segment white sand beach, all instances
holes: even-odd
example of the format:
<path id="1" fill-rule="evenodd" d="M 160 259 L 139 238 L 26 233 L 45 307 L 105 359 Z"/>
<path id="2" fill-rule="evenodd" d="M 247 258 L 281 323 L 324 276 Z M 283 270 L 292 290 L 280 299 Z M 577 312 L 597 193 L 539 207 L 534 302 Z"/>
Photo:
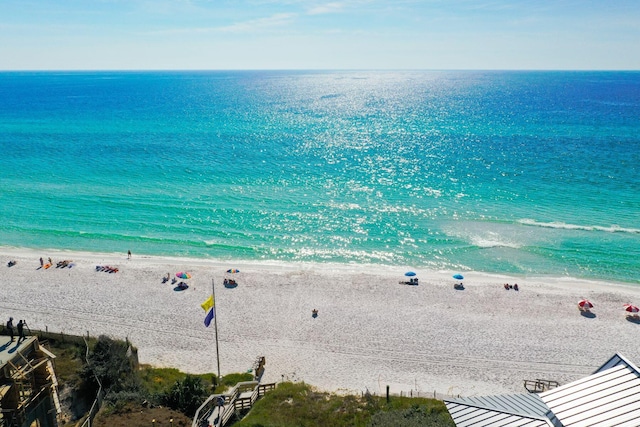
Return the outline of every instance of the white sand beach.
<path id="1" fill-rule="evenodd" d="M 258 355 L 267 357 L 264 381 L 301 380 L 327 391 L 383 394 L 388 384 L 393 393 L 442 394 L 468 396 L 524 391 L 523 380 L 537 378 L 568 382 L 589 374 L 616 352 L 640 364 L 639 324 L 626 320 L 623 303 L 640 304 L 640 286 L 543 277 L 508 277 L 463 271 L 465 290 L 454 290 L 452 272 L 417 271 L 420 286 L 399 285 L 408 267 L 351 266 L 207 261 L 202 259 L 166 258 L 121 254 L 103 254 L 0 248 L 0 321 L 25 319 L 31 329 L 45 329 L 73 334 L 109 335 L 115 338 L 128 338 L 138 347 L 140 362 L 163 367 L 174 367 L 190 373 L 216 372 L 214 327 L 206 328 L 201 303 L 210 295 L 212 278 L 216 284 L 216 302 L 221 374 L 248 371 Z M 189 289 L 178 293 L 172 284 L 161 282 L 168 272 L 173 278 L 178 271 L 190 271 Z M 221 285 L 227 269 L 232 267 L 240 269 L 237 288 L 229 289 Z M 594 317 L 583 317 L 576 308 L 581 297 L 592 300 Z M 118 267 L 118 273 L 96 272 L 96 264 Z M 54 259 L 52 268 L 40 269 L 39 257 Z M 74 260 L 73 268 L 55 268 L 57 261 Z M 518 283 L 519 291 L 504 289 L 503 283 Z M 311 316 L 313 308 L 320 312 L 316 319 Z M 9 260 L 19 261 L 15 266 L 7 267 Z"/>

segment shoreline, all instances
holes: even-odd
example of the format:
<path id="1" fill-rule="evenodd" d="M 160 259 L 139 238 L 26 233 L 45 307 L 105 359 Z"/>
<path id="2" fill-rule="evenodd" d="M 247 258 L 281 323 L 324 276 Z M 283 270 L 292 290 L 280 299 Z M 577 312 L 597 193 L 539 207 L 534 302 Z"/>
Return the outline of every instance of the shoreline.
<path id="1" fill-rule="evenodd" d="M 258 355 L 266 358 L 265 382 L 304 381 L 324 391 L 383 394 L 387 384 L 393 393 L 456 395 L 468 396 L 523 391 L 522 380 L 540 378 L 568 382 L 589 374 L 617 351 L 633 361 L 640 361 L 640 350 L 634 344 L 640 325 L 624 319 L 623 303 L 640 304 L 640 287 L 631 284 L 556 277 L 521 277 L 464 271 L 464 291 L 454 290 L 450 271 L 418 271 L 420 286 L 398 285 L 408 267 L 217 260 L 136 255 L 127 261 L 127 253 L 101 253 L 0 247 L 2 301 L 0 308 L 3 318 L 26 319 L 29 327 L 75 334 L 107 335 L 130 340 L 138 348 L 140 362 L 161 367 L 174 367 L 191 374 L 216 371 L 214 328 L 203 325 L 204 313 L 200 305 L 211 292 L 211 279 L 215 280 L 221 374 L 248 371 Z M 177 292 L 161 278 L 185 270 L 192 273 L 188 290 Z M 228 289 L 221 285 L 227 268 L 240 268 L 238 288 Z M 582 317 L 575 306 L 582 297 L 594 302 L 593 318 Z M 38 270 L 40 256 L 53 258 L 54 266 L 47 270 Z M 110 265 L 120 268 L 117 273 L 96 272 L 95 265 Z M 55 268 L 56 261 L 73 259 L 74 268 Z M 519 283 L 520 291 L 504 290 L 503 283 Z M 313 308 L 320 310 L 317 319 L 310 316 Z M 6 264 L 13 259 L 19 262 L 11 268 Z"/>
<path id="2" fill-rule="evenodd" d="M 231 265 L 240 264 L 258 269 L 277 270 L 293 270 L 302 269 L 323 270 L 328 269 L 352 273 L 376 271 L 388 272 L 397 276 L 398 272 L 411 271 L 418 271 L 425 275 L 432 275 L 438 278 L 449 279 L 453 270 L 436 270 L 408 265 L 398 265 L 326 262 L 272 260 L 244 259 L 240 258 L 222 259 L 190 256 L 138 254 L 134 252 L 132 257 L 139 261 L 152 264 L 165 263 L 179 264 L 184 263 L 203 267 L 210 266 L 221 268 Z M 477 270 L 455 271 L 455 273 L 462 273 L 466 276 L 471 274 L 480 278 L 517 281 L 534 280 L 561 284 L 566 282 L 577 283 L 586 286 L 616 286 L 640 288 L 640 282 L 600 279 L 550 274 L 521 274 L 492 272 Z M 52 248 L 45 249 L 25 247 L 5 246 L 0 245 L 0 257 L 10 258 L 11 256 L 27 258 L 54 255 L 59 257 L 66 256 L 73 256 L 98 260 L 102 259 L 127 260 L 127 252 L 106 252 L 86 251 Z"/>

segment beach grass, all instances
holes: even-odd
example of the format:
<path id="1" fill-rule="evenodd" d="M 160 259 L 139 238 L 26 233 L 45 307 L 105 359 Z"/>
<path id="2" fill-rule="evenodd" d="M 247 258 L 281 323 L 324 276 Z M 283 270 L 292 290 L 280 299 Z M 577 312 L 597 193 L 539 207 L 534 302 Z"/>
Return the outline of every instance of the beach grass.
<path id="1" fill-rule="evenodd" d="M 143 389 L 152 394 L 159 394 L 168 392 L 176 382 L 184 380 L 187 374 L 175 368 L 159 368 L 148 365 L 141 365 L 139 373 Z M 211 394 L 222 393 L 242 381 L 250 381 L 254 379 L 252 374 L 248 373 L 231 373 L 222 377 L 219 381 L 214 373 L 210 373 L 191 375 L 200 379 L 207 390 L 211 390 Z"/>
<path id="2" fill-rule="evenodd" d="M 285 382 L 279 384 L 275 390 L 268 393 L 258 401 L 247 415 L 235 425 L 239 427 L 277 426 L 326 427 L 409 426 L 455 426 L 443 403 L 432 399 L 391 396 L 388 400 L 384 397 L 365 394 L 360 396 L 352 395 L 340 395 L 317 391 L 310 384 Z"/>

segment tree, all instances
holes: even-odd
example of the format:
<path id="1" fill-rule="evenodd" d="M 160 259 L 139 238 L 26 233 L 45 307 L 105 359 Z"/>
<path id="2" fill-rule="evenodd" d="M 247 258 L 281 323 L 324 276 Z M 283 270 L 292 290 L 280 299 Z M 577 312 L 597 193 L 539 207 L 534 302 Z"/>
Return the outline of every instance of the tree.
<path id="1" fill-rule="evenodd" d="M 85 365 L 81 373 L 83 380 L 97 392 L 100 383 L 105 391 L 118 392 L 127 389 L 136 388 L 135 384 L 137 376 L 133 375 L 134 371 L 134 367 L 128 356 L 129 344 L 126 342 L 114 340 L 106 336 L 100 336 L 97 341 L 88 359 L 88 365 Z"/>

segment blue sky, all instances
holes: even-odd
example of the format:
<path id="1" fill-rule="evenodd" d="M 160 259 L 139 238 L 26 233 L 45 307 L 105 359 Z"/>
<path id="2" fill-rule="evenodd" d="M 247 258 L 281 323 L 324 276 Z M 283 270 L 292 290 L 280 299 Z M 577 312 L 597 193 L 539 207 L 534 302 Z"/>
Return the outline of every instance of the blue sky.
<path id="1" fill-rule="evenodd" d="M 573 69 L 640 69 L 640 0 L 477 0 L 343 0 L 331 1 L 285 0 L 0 0 L 0 70 L 107 69 Z"/>

